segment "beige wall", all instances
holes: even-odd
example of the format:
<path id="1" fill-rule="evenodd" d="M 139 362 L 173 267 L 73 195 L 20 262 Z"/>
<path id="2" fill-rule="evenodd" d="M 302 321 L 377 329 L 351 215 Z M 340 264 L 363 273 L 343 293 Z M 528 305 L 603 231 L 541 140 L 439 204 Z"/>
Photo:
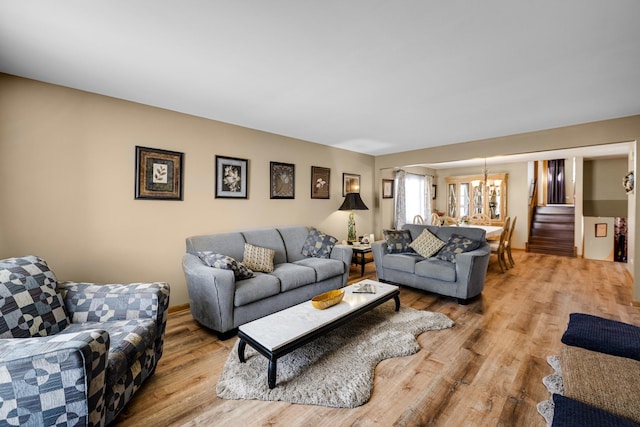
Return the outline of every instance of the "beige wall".
<path id="1" fill-rule="evenodd" d="M 196 234 L 280 225 L 311 225 L 342 239 L 346 238 L 348 213 L 336 211 L 342 202 L 341 184 L 343 172 L 361 174 L 362 198 L 371 210 L 355 212 L 358 232 L 373 230 L 373 157 L 80 91 L 0 74 L 0 193 L 3 202 L 0 211 L 0 258 L 34 253 L 46 259 L 61 280 L 106 282 L 167 281 L 172 285 L 171 306 L 189 302 L 181 266 L 185 237 Z M 135 145 L 184 152 L 184 201 L 134 200 L 134 194 Z M 215 154 L 249 159 L 249 200 L 214 199 Z M 295 200 L 270 200 L 269 195 L 269 161 L 295 163 Z M 312 165 L 331 168 L 331 198 L 327 200 L 310 199 L 310 169 Z"/>
<path id="2" fill-rule="evenodd" d="M 627 213 L 627 195 L 622 184 L 624 176 L 628 173 L 627 168 L 628 158 L 621 159 L 602 159 L 587 161 L 584 162 L 584 216 L 600 217 L 626 217 Z"/>

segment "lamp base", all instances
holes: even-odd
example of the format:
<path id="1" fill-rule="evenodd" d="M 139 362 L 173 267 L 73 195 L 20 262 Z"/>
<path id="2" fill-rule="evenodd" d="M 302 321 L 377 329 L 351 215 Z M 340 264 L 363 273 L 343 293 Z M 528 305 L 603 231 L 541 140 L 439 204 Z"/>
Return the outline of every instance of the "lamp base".
<path id="1" fill-rule="evenodd" d="M 356 228 L 354 216 L 353 212 L 350 212 L 349 216 L 348 225 L 348 234 L 347 241 L 351 243 L 357 241 L 356 232 Z"/>

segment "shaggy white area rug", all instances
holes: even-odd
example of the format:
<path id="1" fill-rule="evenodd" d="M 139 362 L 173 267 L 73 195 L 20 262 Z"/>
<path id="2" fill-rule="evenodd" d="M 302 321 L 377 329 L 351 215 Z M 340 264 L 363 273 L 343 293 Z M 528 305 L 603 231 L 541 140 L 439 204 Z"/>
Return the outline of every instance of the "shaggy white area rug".
<path id="1" fill-rule="evenodd" d="M 425 331 L 445 329 L 453 326 L 453 321 L 443 314 L 417 310 L 402 306 L 399 312 L 394 312 L 395 304 L 383 304 L 375 309 L 286 355 L 278 359 L 275 389 L 269 389 L 267 383 L 268 360 L 248 345 L 245 350 L 246 362 L 240 364 L 237 353 L 238 339 L 226 362 L 216 387 L 217 396 L 226 399 L 250 399 L 308 404 L 331 407 L 350 408 L 362 405 L 369 400 L 373 386 L 374 370 L 377 364 L 384 359 L 414 354 L 421 348 L 415 338 Z"/>

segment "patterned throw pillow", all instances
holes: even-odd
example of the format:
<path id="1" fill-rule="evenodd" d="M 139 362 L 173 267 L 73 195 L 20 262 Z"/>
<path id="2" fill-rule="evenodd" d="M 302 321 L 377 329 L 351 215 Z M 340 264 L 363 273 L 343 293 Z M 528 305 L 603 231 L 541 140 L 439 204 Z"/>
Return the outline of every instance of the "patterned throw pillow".
<path id="1" fill-rule="evenodd" d="M 197 252 L 197 256 L 202 260 L 204 264 L 214 268 L 232 270 L 236 279 L 241 280 L 248 279 L 254 277 L 253 271 L 247 268 L 243 263 L 239 262 L 233 258 L 222 254 L 215 253 L 211 251 L 204 251 L 202 252 Z"/>
<path id="2" fill-rule="evenodd" d="M 383 230 L 383 234 L 385 239 L 387 243 L 389 253 L 400 253 L 413 252 L 409 245 L 412 241 L 411 235 L 408 230 Z"/>
<path id="3" fill-rule="evenodd" d="M 480 241 L 473 240 L 467 237 L 455 234 L 452 234 L 444 247 L 436 254 L 436 258 L 455 263 L 455 258 L 456 254 L 467 252 L 477 249 L 481 243 Z"/>
<path id="4" fill-rule="evenodd" d="M 432 256 L 438 252 L 446 243 L 438 238 L 434 235 L 428 229 L 424 229 L 422 233 L 409 245 L 413 250 L 423 257 L 428 258 Z"/>
<path id="5" fill-rule="evenodd" d="M 274 271 L 274 267 L 273 260 L 275 255 L 275 251 L 271 249 L 254 246 L 245 242 L 243 259 L 243 263 L 250 269 L 254 271 L 266 272 L 269 273 Z"/>
<path id="6" fill-rule="evenodd" d="M 310 230 L 302 249 L 301 253 L 305 256 L 323 258 L 329 258 L 332 249 L 338 240 L 334 237 L 326 234 L 312 227 Z"/>
<path id="7" fill-rule="evenodd" d="M 44 260 L 34 256 L 23 257 L 0 260 L 0 338 L 20 338 L 39 337 L 53 335 L 65 329 L 70 323 L 61 295 L 56 291 L 57 279 Z"/>

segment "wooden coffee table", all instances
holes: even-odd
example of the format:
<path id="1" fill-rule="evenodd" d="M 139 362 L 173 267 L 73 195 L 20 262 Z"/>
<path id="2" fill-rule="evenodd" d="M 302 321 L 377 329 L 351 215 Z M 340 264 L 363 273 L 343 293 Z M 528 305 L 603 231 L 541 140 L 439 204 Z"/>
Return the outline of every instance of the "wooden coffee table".
<path id="1" fill-rule="evenodd" d="M 323 310 L 315 309 L 309 301 L 299 304 L 240 326 L 238 333 L 239 340 L 238 349 L 239 362 L 245 363 L 245 349 L 248 344 L 269 360 L 268 373 L 268 385 L 271 390 L 276 386 L 277 360 L 288 353 L 342 325 L 385 302 L 394 299 L 395 303 L 395 311 L 400 310 L 399 287 L 370 280 L 364 280 L 353 285 L 345 287 L 345 294 L 343 300 L 338 304 Z M 375 287 L 377 293 L 354 293 L 353 290 L 363 283 L 369 283 Z"/>

